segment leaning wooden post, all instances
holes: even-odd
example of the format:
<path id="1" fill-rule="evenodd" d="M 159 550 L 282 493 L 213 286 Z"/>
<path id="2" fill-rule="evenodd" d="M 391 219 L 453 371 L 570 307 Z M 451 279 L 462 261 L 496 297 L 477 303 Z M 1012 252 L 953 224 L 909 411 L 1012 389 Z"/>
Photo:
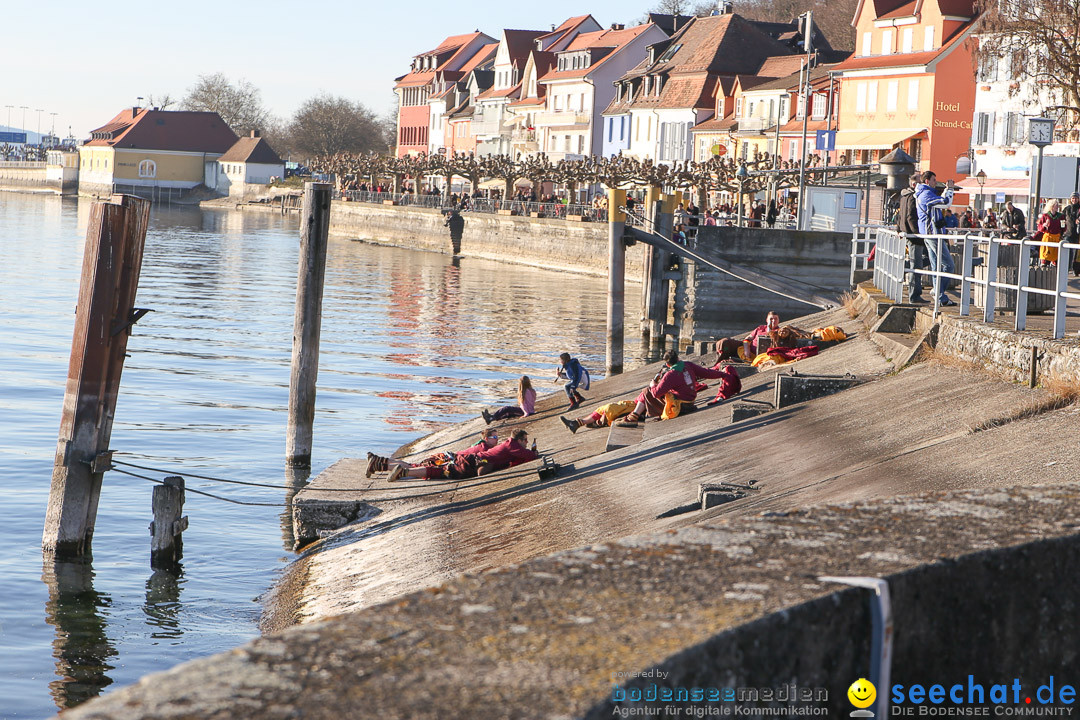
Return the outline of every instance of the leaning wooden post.
<path id="1" fill-rule="evenodd" d="M 151 541 L 151 567 L 159 569 L 172 569 L 178 564 L 183 555 L 182 533 L 188 526 L 188 518 L 182 516 L 185 499 L 185 483 L 183 478 L 178 476 L 165 477 L 164 484 L 153 487 L 152 504 L 153 520 L 150 525 Z"/>
<path id="2" fill-rule="evenodd" d="M 613 188 L 608 190 L 609 251 L 607 314 L 606 363 L 606 375 L 622 374 L 624 362 L 625 273 L 625 263 L 626 247 L 623 240 L 625 221 L 625 214 L 622 209 L 625 205 L 627 191 Z"/>
<path id="3" fill-rule="evenodd" d="M 79 557 L 89 553 L 93 534 L 103 474 L 110 465 L 106 456 L 131 324 L 142 315 L 134 309 L 150 207 L 149 201 L 130 196 L 113 196 L 109 202 L 97 202 L 92 205 L 85 246 L 80 288 L 62 416 L 42 543 L 44 552 L 61 557 Z"/>
<path id="4" fill-rule="evenodd" d="M 304 188 L 297 290 L 295 310 L 286 453 L 286 462 L 292 465 L 307 466 L 311 464 L 312 440 L 321 327 L 321 319 L 332 186 L 327 183 L 306 182 Z"/>

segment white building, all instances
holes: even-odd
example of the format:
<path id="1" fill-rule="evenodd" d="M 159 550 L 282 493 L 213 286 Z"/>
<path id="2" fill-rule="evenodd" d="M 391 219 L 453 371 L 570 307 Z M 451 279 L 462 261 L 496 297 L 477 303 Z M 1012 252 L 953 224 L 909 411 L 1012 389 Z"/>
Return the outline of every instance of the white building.
<path id="1" fill-rule="evenodd" d="M 248 137 L 241 138 L 219 158 L 217 162 L 222 171 L 218 174 L 217 190 L 227 195 L 241 197 L 266 193 L 272 178 L 281 178 L 284 174 L 284 163 L 268 143 L 253 130 Z"/>

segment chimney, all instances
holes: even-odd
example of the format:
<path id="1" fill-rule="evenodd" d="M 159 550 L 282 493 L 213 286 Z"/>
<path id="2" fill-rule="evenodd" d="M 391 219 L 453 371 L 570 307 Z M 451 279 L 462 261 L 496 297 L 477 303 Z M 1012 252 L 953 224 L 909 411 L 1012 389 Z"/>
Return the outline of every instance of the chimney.
<path id="1" fill-rule="evenodd" d="M 620 23 L 612 23 L 610 27 L 611 30 L 614 31 L 623 30 L 625 27 L 625 25 Z"/>
<path id="2" fill-rule="evenodd" d="M 733 14 L 733 2 L 730 0 L 718 0 L 717 7 L 717 14 L 722 15 Z"/>
<path id="3" fill-rule="evenodd" d="M 255 129 L 251 129 L 249 137 L 253 138 L 257 138 L 260 137 L 260 131 Z"/>

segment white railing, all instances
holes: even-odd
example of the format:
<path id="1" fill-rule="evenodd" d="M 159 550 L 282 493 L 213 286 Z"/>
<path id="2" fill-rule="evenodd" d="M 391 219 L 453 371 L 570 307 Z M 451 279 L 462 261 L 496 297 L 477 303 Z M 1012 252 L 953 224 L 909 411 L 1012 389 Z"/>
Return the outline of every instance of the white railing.
<path id="1" fill-rule="evenodd" d="M 959 314 L 970 316 L 973 289 L 978 289 L 983 297 L 983 321 L 994 321 L 1000 292 L 1011 301 L 1010 295 L 1015 294 L 1015 330 L 1025 330 L 1031 295 L 1045 297 L 1054 311 L 1053 339 L 1064 338 L 1068 300 L 1080 300 L 1080 293 L 1068 291 L 1069 251 L 1080 251 L 1080 244 L 1036 241 L 1031 238 L 1017 239 L 1000 237 L 997 231 L 971 231 L 961 234 L 923 236 L 924 243 L 936 243 L 935 265 L 927 270 L 908 267 L 906 262 L 907 236 L 890 228 L 877 225 L 857 225 L 853 233 L 851 258 L 852 280 L 858 261 L 866 269 L 871 248 L 876 247 L 873 263 L 874 285 L 894 302 L 903 302 L 903 291 L 906 273 L 915 273 L 930 279 L 933 287 L 956 280 L 960 286 Z M 1059 254 L 1056 268 L 1040 271 L 1032 266 L 1032 250 L 1044 247 L 1057 248 Z M 941 270 L 942 251 L 954 243 L 960 258 L 953 273 Z M 1009 276 L 1014 267 L 1016 272 L 1016 282 L 999 281 L 999 270 L 1006 270 Z M 1040 287 L 1034 276 L 1038 271 L 1047 274 L 1047 287 Z M 934 290 L 934 314 L 938 313 L 941 293 Z M 1002 255 L 1011 256 L 1014 251 L 1017 257 L 1014 262 L 998 263 Z M 976 250 L 986 252 L 976 259 Z"/>

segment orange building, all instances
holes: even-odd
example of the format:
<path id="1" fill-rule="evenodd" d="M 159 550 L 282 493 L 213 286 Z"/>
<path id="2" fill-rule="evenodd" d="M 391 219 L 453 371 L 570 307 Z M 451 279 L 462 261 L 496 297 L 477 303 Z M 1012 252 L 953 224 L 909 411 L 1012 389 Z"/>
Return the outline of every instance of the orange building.
<path id="1" fill-rule="evenodd" d="M 977 14 L 974 0 L 860 0 L 853 22 L 856 32 L 856 53 L 833 69 L 841 85 L 836 149 L 854 163 L 874 162 L 898 146 L 917 159 L 917 170 L 933 169 L 941 180 L 956 178 L 956 160 L 969 152 L 976 88 L 973 55 L 977 43 L 972 35 Z"/>

